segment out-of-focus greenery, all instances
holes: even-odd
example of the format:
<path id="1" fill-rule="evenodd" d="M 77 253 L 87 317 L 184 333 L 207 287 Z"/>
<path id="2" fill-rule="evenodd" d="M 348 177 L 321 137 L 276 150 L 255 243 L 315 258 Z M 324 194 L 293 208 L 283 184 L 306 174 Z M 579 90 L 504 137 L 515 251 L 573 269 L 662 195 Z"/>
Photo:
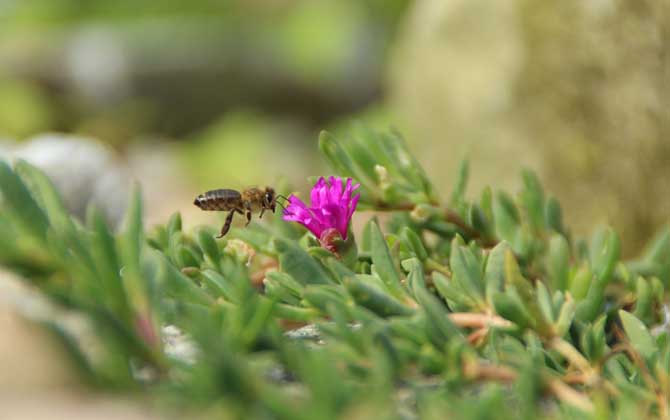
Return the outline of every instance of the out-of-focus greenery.
<path id="1" fill-rule="evenodd" d="M 314 157 L 313 153 L 308 152 L 300 140 L 306 136 L 305 128 L 294 121 L 276 118 L 251 112 L 238 111 L 229 113 L 219 121 L 208 126 L 203 132 L 195 134 L 193 140 L 178 145 L 178 154 L 187 173 L 197 184 L 213 188 L 226 184 L 232 188 L 244 188 L 251 185 L 264 185 L 270 181 L 285 178 L 297 183 L 296 174 L 312 173 L 322 166 Z"/>
<path id="2" fill-rule="evenodd" d="M 109 142 L 126 142 L 149 136 L 187 137 L 219 119 L 226 112 L 240 108 L 291 116 L 309 128 L 322 126 L 336 116 L 354 112 L 378 98 L 386 53 L 395 30 L 408 2 L 404 0 L 383 1 L 232 1 L 216 2 L 197 0 L 192 2 L 108 1 L 83 2 L 66 0 L 25 2 L 9 0 L 1 8 L 0 74 L 10 82 L 26 83 L 49 99 L 47 110 L 49 124 L 24 125 L 21 130 L 9 124 L 0 124 L 0 135 L 20 137 L 47 129 L 73 131 L 100 137 Z M 0 122 L 10 119 L 0 107 Z"/>
<path id="3" fill-rule="evenodd" d="M 49 129 L 51 116 L 48 99 L 44 97 L 43 93 L 29 83 L 25 83 L 15 80 L 6 80 L 0 79 L 0 126 L 2 129 L 0 132 L 0 137 L 7 136 L 13 136 L 22 137 L 39 132 Z"/>
<path id="4" fill-rule="evenodd" d="M 399 23 L 409 3 L 405 0 L 380 1 L 276 0 L 250 1 L 103 1 L 38 0 L 34 2 L 6 1 L 0 9 L 0 138 L 21 141 L 43 131 L 59 131 L 96 138 L 115 146 L 122 154 L 135 152 L 134 142 L 180 144 L 173 149 L 181 166 L 175 168 L 195 189 L 225 186 L 240 188 L 249 184 L 273 183 L 281 173 L 294 182 L 321 166 L 310 142 L 321 127 L 333 125 L 379 103 L 386 59 Z"/>
<path id="5" fill-rule="evenodd" d="M 384 230 L 375 216 L 369 219 L 362 233 L 347 240 L 350 247 L 347 259 L 321 248 L 312 233 L 275 215 L 270 221 L 232 230 L 224 240 L 214 240 L 218 225 L 184 231 L 179 213 L 147 234 L 143 228 L 140 193 L 133 195 L 122 233 L 112 233 L 96 209 L 91 208 L 84 224 L 69 217 L 48 178 L 24 161 L 12 167 L 0 162 L 0 264 L 17 272 L 52 301 L 86 318 L 95 336 L 83 338 L 75 331 L 64 329 L 56 317 L 43 322 L 64 341 L 85 379 L 95 386 L 153 399 L 174 416 L 197 413 L 202 418 L 436 418 L 609 418 L 633 413 L 640 418 L 668 418 L 670 400 L 670 337 L 666 302 L 670 276 L 670 231 L 664 230 L 636 260 L 622 260 L 620 238 L 612 229 L 599 230 L 588 240 L 573 237 L 563 220 L 559 203 L 545 192 L 532 171 L 522 173 L 523 187 L 517 195 L 486 189 L 473 201 L 467 196 L 468 164 L 461 165 L 449 198 L 444 200 L 398 133 L 360 129 L 343 141 L 322 132 L 319 148 L 338 175 L 354 177 L 361 185 L 360 207 L 393 213 Z M 162 340 L 166 324 L 175 325 L 196 348 L 191 354 L 177 353 Z M 295 328 L 308 324 L 315 328 L 306 333 Z"/>

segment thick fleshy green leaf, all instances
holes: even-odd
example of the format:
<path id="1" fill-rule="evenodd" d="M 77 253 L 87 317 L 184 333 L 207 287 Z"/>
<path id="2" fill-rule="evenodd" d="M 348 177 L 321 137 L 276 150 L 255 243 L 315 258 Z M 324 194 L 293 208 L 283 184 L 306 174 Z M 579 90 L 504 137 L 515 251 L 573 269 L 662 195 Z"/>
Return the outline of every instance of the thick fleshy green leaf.
<path id="1" fill-rule="evenodd" d="M 475 231 L 480 232 L 482 237 L 487 238 L 494 236 L 493 227 L 492 223 L 487 217 L 484 212 L 477 204 L 473 204 L 473 205 L 469 207 L 468 221 Z"/>
<path id="2" fill-rule="evenodd" d="M 645 320 L 650 319 L 651 315 L 653 299 L 652 295 L 653 291 L 650 282 L 639 276 L 636 281 L 636 298 L 635 309 L 633 313 L 638 319 Z"/>
<path id="3" fill-rule="evenodd" d="M 659 261 L 670 261 L 670 228 L 664 227 L 656 236 L 644 252 L 644 259 L 648 261 L 658 262 Z"/>
<path id="4" fill-rule="evenodd" d="M 406 267 L 409 271 L 407 278 L 407 283 L 410 290 L 414 290 L 416 286 L 425 289 L 426 283 L 424 276 L 424 269 L 423 265 L 418 258 L 410 258 L 404 262 Z"/>
<path id="5" fill-rule="evenodd" d="M 215 297 L 223 297 L 227 300 L 233 302 L 235 301 L 235 290 L 233 284 L 216 271 L 209 269 L 199 271 L 199 277 L 204 286 L 212 292 Z"/>
<path id="6" fill-rule="evenodd" d="M 359 172 L 359 177 L 358 181 L 366 184 L 371 183 L 376 179 L 375 167 L 378 163 L 377 159 L 370 151 L 365 143 L 359 136 L 353 135 L 345 140 L 340 146 L 346 151 L 346 155 L 352 160 Z M 366 178 L 360 178 L 360 174 L 364 174 Z"/>
<path id="7" fill-rule="evenodd" d="M 620 255 L 620 242 L 617 234 L 612 229 L 607 229 L 594 236 L 591 246 L 591 259 L 593 271 L 596 279 L 600 287 L 604 287 L 610 279 Z"/>
<path id="8" fill-rule="evenodd" d="M 428 254 L 422 241 L 415 231 L 408 227 L 404 227 L 401 233 L 401 239 L 410 249 L 413 253 L 419 260 L 424 261 L 428 258 Z"/>
<path id="9" fill-rule="evenodd" d="M 274 246 L 279 254 L 279 261 L 281 269 L 303 285 L 314 284 L 328 284 L 332 282 L 325 270 L 305 251 L 292 242 L 285 239 L 278 238 L 274 240 Z"/>
<path id="10" fill-rule="evenodd" d="M 559 203 L 557 199 L 551 196 L 546 203 L 545 215 L 547 228 L 559 234 L 565 234 L 565 229 L 563 225 L 562 215 L 562 211 Z"/>
<path id="11" fill-rule="evenodd" d="M 549 244 L 549 251 L 547 261 L 547 266 L 548 276 L 554 291 L 555 290 L 566 290 L 569 278 L 569 265 L 570 251 L 568 242 L 562 235 L 556 234 L 551 237 Z"/>
<path id="12" fill-rule="evenodd" d="M 54 185 L 48 177 L 41 171 L 37 168 L 24 161 L 20 160 L 16 164 L 14 169 L 17 174 L 34 194 L 33 198 L 37 200 L 43 209 L 51 224 L 59 229 L 65 229 L 71 225 L 71 217 Z"/>
<path id="13" fill-rule="evenodd" d="M 323 313 L 327 313 L 328 305 L 335 300 L 343 301 L 347 299 L 346 292 L 339 287 L 337 289 L 333 286 L 327 286 L 307 285 L 302 294 L 304 301 L 309 305 L 319 310 Z"/>
<path id="14" fill-rule="evenodd" d="M 524 188 L 521 194 L 521 200 L 528 216 L 531 226 L 538 231 L 543 230 L 545 225 L 544 220 L 545 208 L 544 197 L 544 193 L 539 181 L 535 173 L 529 170 L 524 170 L 522 173 L 522 177 L 524 184 Z"/>
<path id="15" fill-rule="evenodd" d="M 347 278 L 344 283 L 345 287 L 357 303 L 369 309 L 379 315 L 385 317 L 396 315 L 402 315 L 406 316 L 414 313 L 413 309 L 405 305 L 389 295 L 374 287 L 365 285 L 358 278 Z"/>
<path id="16" fill-rule="evenodd" d="M 575 315 L 576 305 L 572 298 L 567 298 L 560 307 L 556 323 L 554 325 L 554 331 L 558 337 L 562 337 L 566 334 L 569 329 L 571 325 Z"/>
<path id="17" fill-rule="evenodd" d="M 167 228 L 168 234 L 171 236 L 177 232 L 181 232 L 182 228 L 182 221 L 181 214 L 178 212 L 174 212 L 176 213 L 173 213 L 168 221 Z"/>
<path id="18" fill-rule="evenodd" d="M 453 311 L 464 311 L 471 310 L 474 308 L 479 308 L 478 302 L 469 297 L 464 293 L 462 292 L 461 288 L 456 286 L 443 274 L 437 271 L 433 271 L 432 276 L 433 283 L 439 294 L 441 296 L 445 299 Z"/>
<path id="19" fill-rule="evenodd" d="M 403 298 L 406 294 L 400 282 L 400 276 L 397 270 L 386 241 L 379 227 L 376 223 L 372 223 L 370 227 L 371 245 L 371 253 L 373 265 L 373 269 L 384 282 L 388 290 L 397 298 Z"/>
<path id="20" fill-rule="evenodd" d="M 220 250 L 215 240 L 209 231 L 204 229 L 200 229 L 197 233 L 197 242 L 206 260 L 212 268 L 220 270 L 220 266 L 221 254 Z"/>
<path id="21" fill-rule="evenodd" d="M 545 285 L 539 280 L 536 284 L 536 293 L 537 299 L 541 312 L 545 319 L 549 323 L 553 323 L 555 319 L 556 315 L 554 312 L 554 310 L 551 297 Z"/>
<path id="22" fill-rule="evenodd" d="M 378 221 L 376 217 L 373 217 L 369 220 L 368 220 L 364 226 L 362 234 L 362 238 L 360 242 L 360 248 L 361 252 L 370 253 L 372 249 L 372 235 L 373 223 L 378 225 Z"/>
<path id="23" fill-rule="evenodd" d="M 505 279 L 505 256 L 508 250 L 510 250 L 509 244 L 505 241 L 502 241 L 492 249 L 486 261 L 486 266 L 484 275 L 486 299 L 489 304 L 492 304 L 492 297 L 494 293 L 501 292 L 502 293 Z"/>
<path id="24" fill-rule="evenodd" d="M 177 299 L 187 302 L 205 305 L 209 305 L 213 303 L 213 299 L 199 287 L 195 284 L 193 280 L 185 276 L 181 273 L 166 260 L 163 260 L 163 266 L 164 292 L 168 295 Z"/>
<path id="25" fill-rule="evenodd" d="M 469 175 L 469 162 L 466 160 L 462 160 L 459 166 L 458 172 L 455 185 L 450 197 L 449 205 L 452 207 L 457 209 L 461 207 L 465 199 L 465 193 L 468 181 Z"/>
<path id="26" fill-rule="evenodd" d="M 575 300 L 579 301 L 585 298 L 593 281 L 593 275 L 588 263 L 584 263 L 571 277 L 572 279 L 569 286 L 571 295 L 575 298 Z"/>
<path id="27" fill-rule="evenodd" d="M 484 304 L 484 284 L 482 280 L 482 275 L 480 263 L 469 248 L 458 245 L 457 237 L 452 243 L 450 261 L 450 265 L 452 272 L 452 281 L 459 286 L 462 290 L 469 298 L 482 305 Z"/>
<path id="28" fill-rule="evenodd" d="M 282 319 L 299 322 L 312 322 L 318 318 L 319 312 L 311 308 L 303 308 L 285 304 L 279 303 L 275 305 L 273 309 L 276 316 Z"/>
<path id="29" fill-rule="evenodd" d="M 331 134 L 325 131 L 322 131 L 319 136 L 319 149 L 323 155 L 327 158 L 330 164 L 337 170 L 339 174 L 343 176 L 355 178 L 356 173 L 354 164 L 342 148 Z"/>
<path id="30" fill-rule="evenodd" d="M 414 293 L 421 308 L 425 312 L 428 324 L 427 333 L 428 337 L 439 350 L 443 349 L 448 340 L 452 338 L 460 337 L 460 332 L 453 323 L 449 319 L 447 308 L 436 298 L 423 287 L 417 285 L 414 289 Z"/>
<path id="31" fill-rule="evenodd" d="M 630 343 L 644 358 L 648 360 L 656 354 L 658 350 L 656 343 L 649 331 L 642 321 L 641 321 L 632 314 L 623 310 L 619 310 L 619 316 L 622 322 L 623 327 L 630 341 Z"/>
<path id="32" fill-rule="evenodd" d="M 271 271 L 266 273 L 267 278 L 275 280 L 285 288 L 290 291 L 290 293 L 299 298 L 304 290 L 304 286 L 298 282 L 292 277 L 288 274 L 283 272 L 277 271 Z"/>
<path id="33" fill-rule="evenodd" d="M 121 268 L 115 240 L 102 214 L 96 208 L 91 208 L 90 215 L 93 232 L 89 242 L 91 255 L 99 275 L 99 279 L 104 286 L 105 294 L 111 303 L 110 306 L 116 313 L 122 316 L 130 316 L 129 311 L 127 297 L 125 288 L 119 273 Z"/>
<path id="34" fill-rule="evenodd" d="M 37 238 L 45 239 L 49 222 L 46 215 L 31 195 L 28 189 L 18 176 L 11 169 L 8 164 L 0 159 L 0 188 L 3 198 L 3 204 L 9 208 L 21 223 L 23 228 Z"/>
<path id="35" fill-rule="evenodd" d="M 125 231 L 121 239 L 121 254 L 125 265 L 139 265 L 140 254 L 143 242 L 144 235 L 143 230 L 142 215 L 143 209 L 139 185 L 136 185 L 133 190 L 129 204 L 124 219 L 124 227 Z"/>
<path id="36" fill-rule="evenodd" d="M 493 304 L 496 312 L 497 313 L 504 318 L 511 321 L 521 328 L 524 328 L 528 326 L 533 326 L 535 323 L 532 317 L 525 308 L 522 302 L 518 299 L 506 293 L 494 293 L 492 297 Z"/>
<path id="37" fill-rule="evenodd" d="M 511 197 L 505 193 L 499 192 L 496 196 L 493 205 L 493 209 L 495 224 L 495 230 L 498 238 L 507 240 L 510 244 L 515 245 L 520 222 L 518 211 Z"/>
<path id="38" fill-rule="evenodd" d="M 487 185 L 482 191 L 480 198 L 479 205 L 487 219 L 492 222 L 494 221 L 493 204 L 493 193 L 491 188 Z"/>
<path id="39" fill-rule="evenodd" d="M 505 281 L 507 285 L 512 285 L 517 289 L 522 300 L 527 304 L 534 301 L 534 291 L 530 282 L 524 278 L 521 272 L 516 258 L 511 250 L 507 250 L 505 254 Z"/>

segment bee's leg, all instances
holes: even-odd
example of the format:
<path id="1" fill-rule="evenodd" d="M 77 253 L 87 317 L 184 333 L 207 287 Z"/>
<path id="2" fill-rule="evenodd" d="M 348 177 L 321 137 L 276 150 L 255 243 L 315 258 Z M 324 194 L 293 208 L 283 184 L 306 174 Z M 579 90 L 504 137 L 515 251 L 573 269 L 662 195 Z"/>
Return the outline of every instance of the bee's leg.
<path id="1" fill-rule="evenodd" d="M 245 202 L 244 208 L 246 216 L 247 221 L 245 225 L 245 227 L 248 226 L 251 220 L 252 215 L 250 203 L 249 202 Z"/>
<path id="2" fill-rule="evenodd" d="M 264 215 L 265 208 L 264 206 L 261 210 L 260 214 L 259 215 L 259 219 L 262 219 L 263 213 Z"/>
<path id="3" fill-rule="evenodd" d="M 230 228 L 235 211 L 233 210 L 234 211 L 230 211 L 221 230 L 220 235 L 216 237 L 218 238 L 216 239 L 221 238 L 226 235 Z"/>

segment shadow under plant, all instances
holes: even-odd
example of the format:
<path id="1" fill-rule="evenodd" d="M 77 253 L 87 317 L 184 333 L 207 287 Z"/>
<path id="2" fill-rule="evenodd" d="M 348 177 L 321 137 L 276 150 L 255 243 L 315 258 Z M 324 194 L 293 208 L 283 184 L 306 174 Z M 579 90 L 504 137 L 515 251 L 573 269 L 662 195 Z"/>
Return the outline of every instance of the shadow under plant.
<path id="1" fill-rule="evenodd" d="M 563 224 L 557 200 L 547 197 L 533 173 L 523 172 L 523 188 L 517 196 L 485 189 L 476 201 L 465 198 L 468 166 L 462 165 L 450 198 L 442 203 L 428 177 L 397 134 L 359 130 L 342 142 L 323 132 L 319 147 L 336 174 L 360 184 L 352 198 L 353 184 L 336 191 L 337 178 L 317 181 L 310 205 L 301 204 L 302 217 L 295 214 L 294 199 L 283 217 L 300 223 L 287 222 L 277 213 L 268 224 L 253 223 L 246 229 L 233 229 L 224 240 L 215 241 L 216 226 L 184 233 L 179 213 L 147 235 L 142 224 L 140 193 L 134 193 L 127 211 L 124 232 L 112 233 L 98 209 L 90 207 L 83 223 L 70 216 L 48 178 L 28 163 L 0 164 L 0 261 L 50 298 L 53 303 L 83 315 L 95 333 L 95 351 L 53 318 L 40 321 L 64 342 L 84 378 L 94 387 L 152 396 L 179 408 L 235 417 L 300 418 L 375 417 L 388 418 L 486 418 L 605 416 L 617 412 L 667 418 L 670 388 L 670 334 L 664 302 L 670 276 L 670 234 L 664 230 L 635 261 L 621 261 L 619 237 L 611 229 L 598 230 L 589 241 L 573 239 Z M 356 239 L 347 223 L 355 208 L 391 212 L 385 235 L 373 216 Z M 316 216 L 334 236 L 324 238 L 324 229 L 303 229 Z M 329 220 L 325 204 L 343 212 Z"/>

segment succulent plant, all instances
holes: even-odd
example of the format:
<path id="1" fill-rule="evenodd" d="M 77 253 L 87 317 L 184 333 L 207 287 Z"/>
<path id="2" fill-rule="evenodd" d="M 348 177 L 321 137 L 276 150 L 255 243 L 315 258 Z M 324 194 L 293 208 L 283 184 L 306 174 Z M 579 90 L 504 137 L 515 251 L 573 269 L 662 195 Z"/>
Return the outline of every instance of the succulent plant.
<path id="1" fill-rule="evenodd" d="M 26 280 L 56 304 L 80 314 L 92 326 L 98 346 L 94 352 L 56 318 L 40 321 L 65 342 L 82 375 L 97 387 L 147 395 L 177 409 L 242 418 L 464 418 L 607 417 L 629 413 L 644 417 L 668 418 L 670 387 L 670 330 L 665 290 L 670 282 L 670 232 L 664 230 L 637 260 L 621 260 L 619 236 L 610 229 L 598 230 L 589 241 L 572 237 L 563 221 L 559 204 L 544 192 L 533 172 L 522 173 L 523 187 L 517 196 L 487 188 L 473 201 L 466 195 L 468 164 L 462 164 L 449 200 L 443 200 L 398 133 L 363 131 L 343 141 L 323 132 L 318 145 L 338 177 L 350 179 L 343 188 L 342 179 L 320 180 L 314 189 L 327 195 L 300 207 L 305 213 L 298 217 L 292 206 L 266 224 L 255 223 L 244 229 L 233 229 L 225 240 L 215 241 L 216 228 L 205 226 L 190 232 L 183 231 L 179 213 L 165 224 L 145 233 L 139 190 L 131 198 L 123 232 L 112 232 L 97 209 L 90 207 L 84 224 L 77 221 L 65 209 L 49 178 L 28 163 L 0 164 L 0 263 Z M 338 203 L 338 217 L 319 221 L 336 221 L 337 238 L 328 244 L 305 218 L 332 201 Z M 392 213 L 384 227 L 373 214 L 357 236 L 347 224 L 355 208 Z M 184 358 L 174 349 L 175 334 L 190 344 Z M 361 199 L 350 197 L 356 182 Z"/>

